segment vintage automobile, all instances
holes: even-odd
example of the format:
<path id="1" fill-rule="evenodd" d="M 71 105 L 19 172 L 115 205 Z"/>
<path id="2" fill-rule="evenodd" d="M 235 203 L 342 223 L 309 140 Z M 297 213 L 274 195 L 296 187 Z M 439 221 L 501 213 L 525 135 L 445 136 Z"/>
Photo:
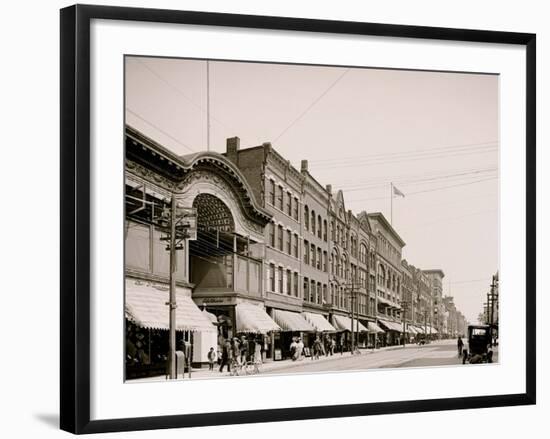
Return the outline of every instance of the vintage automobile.
<path id="1" fill-rule="evenodd" d="M 492 363 L 493 352 L 491 348 L 491 343 L 492 331 L 490 325 L 468 325 L 468 348 L 463 350 L 463 365 L 467 362 L 471 364 L 480 363 Z"/>

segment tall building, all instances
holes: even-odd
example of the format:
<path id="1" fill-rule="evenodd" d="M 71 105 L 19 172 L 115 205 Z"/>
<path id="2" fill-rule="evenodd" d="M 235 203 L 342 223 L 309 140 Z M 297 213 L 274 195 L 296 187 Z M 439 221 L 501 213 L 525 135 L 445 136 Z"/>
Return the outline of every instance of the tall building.
<path id="1" fill-rule="evenodd" d="M 423 270 L 426 275 L 430 280 L 431 284 L 432 302 L 431 317 L 433 333 L 437 335 L 442 331 L 442 325 L 444 317 L 443 292 L 443 279 L 445 275 L 441 269 L 431 269 L 427 270 Z"/>
<path id="2" fill-rule="evenodd" d="M 125 142 L 126 151 L 125 174 L 125 275 L 126 279 L 125 298 L 127 341 L 127 377 L 150 372 L 158 368 L 164 370 L 168 348 L 168 337 L 170 253 L 167 249 L 168 235 L 172 233 L 167 223 L 174 217 L 176 238 L 174 263 L 176 291 L 176 325 L 178 345 L 185 344 L 192 347 L 193 362 L 205 363 L 208 349 L 217 343 L 217 337 L 232 337 L 236 332 L 264 335 L 280 328 L 264 310 L 263 270 L 265 230 L 272 216 L 257 200 L 254 191 L 241 171 L 226 157 L 214 152 L 202 152 L 181 157 L 176 155 L 134 129 L 127 127 Z"/>
<path id="3" fill-rule="evenodd" d="M 267 355 L 277 359 L 288 357 L 293 337 L 301 337 L 306 346 L 310 346 L 317 333 L 336 330 L 329 322 L 328 295 L 328 226 L 327 215 L 328 195 L 325 190 L 307 171 L 307 164 L 299 172 L 268 143 L 254 147 L 242 149 L 238 138 L 228 139 L 226 155 L 246 177 L 263 207 L 272 217 L 268 223 L 264 235 L 265 242 L 262 268 L 265 278 L 264 306 L 267 312 L 281 327 L 281 331 L 271 333 Z"/>
<path id="4" fill-rule="evenodd" d="M 401 336 L 401 314 L 402 308 L 400 303 L 402 299 L 401 294 L 402 274 L 401 269 L 402 249 L 406 244 L 387 220 L 382 213 L 369 213 L 368 217 L 373 233 L 376 237 L 377 249 L 376 253 L 377 263 L 376 303 L 378 320 L 386 330 L 386 337 L 385 342 L 392 344 L 397 342 Z"/>
<path id="5" fill-rule="evenodd" d="M 129 347 L 132 360 L 150 369 L 155 360 L 161 361 L 167 350 L 165 332 L 168 328 L 169 254 L 165 219 L 174 215 L 177 219 L 175 269 L 178 341 L 191 344 L 195 363 L 205 362 L 208 348 L 239 333 L 262 347 L 265 356 L 276 360 L 288 357 L 292 337 L 301 337 L 309 347 L 317 336 L 330 334 L 349 349 L 352 336 L 359 346 L 376 346 L 399 343 L 402 339 L 404 321 L 409 337 L 417 333 L 437 333 L 442 329 L 444 312 L 441 281 L 444 275 L 441 270 L 420 270 L 402 260 L 403 240 L 382 214 L 362 212 L 356 215 L 345 207 L 344 193 L 316 180 L 304 159 L 297 170 L 268 143 L 241 150 L 239 137 L 228 138 L 224 154 L 205 151 L 179 157 L 131 127 L 126 127 L 126 311 Z M 464 327 L 463 318 L 457 314 L 457 331 Z M 172 209 L 172 198 L 177 208 Z"/>

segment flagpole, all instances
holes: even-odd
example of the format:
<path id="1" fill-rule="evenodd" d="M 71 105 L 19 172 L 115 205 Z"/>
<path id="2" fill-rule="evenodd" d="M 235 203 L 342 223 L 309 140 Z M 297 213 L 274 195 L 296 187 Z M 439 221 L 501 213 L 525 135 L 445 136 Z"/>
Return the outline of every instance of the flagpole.
<path id="1" fill-rule="evenodd" d="M 207 151 L 211 150 L 210 149 L 210 87 L 209 60 L 207 60 L 206 63 L 206 79 L 207 85 L 206 83 L 207 100 L 206 104 L 207 110 L 207 144 Z"/>
<path id="2" fill-rule="evenodd" d="M 394 183 L 390 182 L 390 191 L 391 209 L 390 223 L 393 227 L 393 184 Z"/>

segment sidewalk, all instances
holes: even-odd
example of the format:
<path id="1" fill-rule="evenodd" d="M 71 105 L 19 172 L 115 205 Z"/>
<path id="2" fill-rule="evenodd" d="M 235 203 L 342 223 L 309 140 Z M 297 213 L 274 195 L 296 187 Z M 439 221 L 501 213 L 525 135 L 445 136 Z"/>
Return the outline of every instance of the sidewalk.
<path id="1" fill-rule="evenodd" d="M 295 361 L 288 359 L 276 361 L 270 359 L 264 362 L 260 367 L 260 375 L 265 372 L 274 371 L 280 369 L 297 368 L 309 363 L 323 363 L 340 360 L 358 355 L 345 352 L 343 354 L 337 353 L 331 356 L 321 356 L 318 360 L 314 360 L 310 357 L 302 357 L 302 359 Z M 230 377 L 229 371 L 228 373 L 224 367 L 224 372 L 219 373 L 219 365 L 215 364 L 214 371 L 210 371 L 207 366 L 202 368 L 192 368 L 191 375 L 191 379 L 214 379 Z M 420 348 L 418 344 L 407 344 L 405 348 L 401 345 L 391 346 L 375 349 L 360 349 L 361 355 L 376 355 L 377 353 L 400 349 Z M 128 380 L 127 383 L 158 382 L 166 381 L 165 375 Z M 426 347 L 443 344 L 445 340 L 430 342 Z M 178 381 L 190 378 L 186 372 L 185 378 L 178 377 Z"/>

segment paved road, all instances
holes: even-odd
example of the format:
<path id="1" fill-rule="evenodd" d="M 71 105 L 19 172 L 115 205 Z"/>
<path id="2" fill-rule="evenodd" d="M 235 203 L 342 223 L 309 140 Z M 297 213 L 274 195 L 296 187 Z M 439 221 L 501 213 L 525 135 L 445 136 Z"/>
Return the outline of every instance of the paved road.
<path id="1" fill-rule="evenodd" d="M 300 373 L 346 371 L 354 370 L 359 371 L 367 369 L 388 368 L 446 366 L 467 367 L 458 356 L 456 345 L 456 340 L 444 340 L 422 346 L 414 345 L 408 345 L 404 347 L 387 348 L 374 351 L 364 351 L 359 355 L 350 356 L 347 352 L 343 357 L 338 354 L 328 358 L 324 357 L 320 360 L 312 360 L 308 358 L 295 362 L 290 361 L 266 363 L 261 369 L 261 375 L 286 375 Z M 219 373 L 217 367 L 213 372 L 206 369 L 193 370 L 192 379 L 219 379 L 230 378 L 229 372 Z M 157 381 L 168 382 L 163 375 L 159 376 L 137 379 L 128 382 L 134 382 Z M 494 361 L 498 362 L 498 350 L 495 350 Z"/>
<path id="2" fill-rule="evenodd" d="M 453 365 L 464 367 L 461 360 L 458 356 L 456 345 L 456 340 L 446 340 L 422 346 L 408 345 L 404 348 L 400 347 L 395 349 L 375 352 L 364 352 L 360 355 L 340 358 L 336 355 L 333 360 L 320 362 L 313 361 L 308 358 L 298 363 L 293 363 L 286 367 L 262 372 L 262 374 L 281 374 L 314 372 L 331 371 L 362 370 L 376 368 L 421 367 Z M 493 360 L 498 361 L 497 356 Z"/>

